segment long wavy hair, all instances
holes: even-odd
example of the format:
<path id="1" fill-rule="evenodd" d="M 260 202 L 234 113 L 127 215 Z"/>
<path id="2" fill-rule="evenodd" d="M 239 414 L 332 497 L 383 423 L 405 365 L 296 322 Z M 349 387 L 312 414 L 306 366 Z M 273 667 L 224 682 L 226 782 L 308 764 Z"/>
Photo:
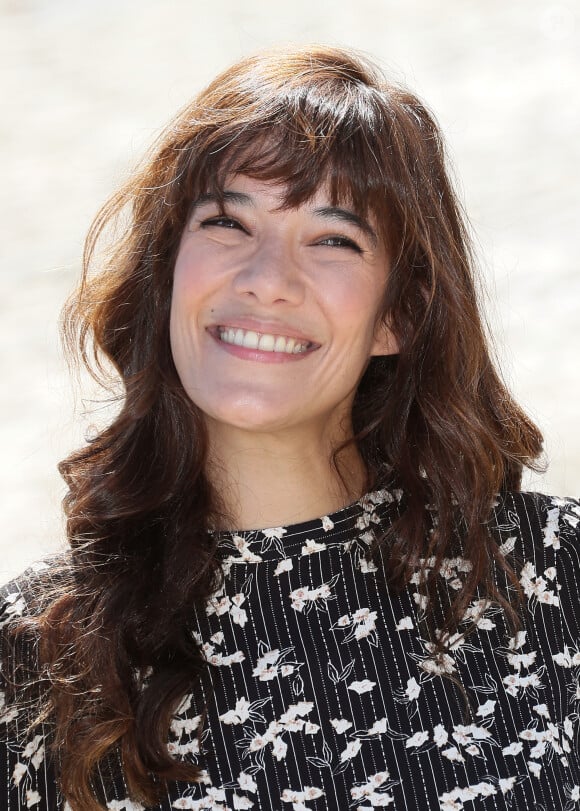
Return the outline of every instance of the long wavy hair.
<path id="1" fill-rule="evenodd" d="M 423 586 L 431 594 L 440 562 L 456 547 L 459 515 L 461 552 L 472 564 L 465 581 L 439 626 L 439 635 L 454 632 L 476 590 L 516 612 L 494 584 L 492 569 L 497 564 L 514 579 L 487 525 L 495 494 L 520 487 L 522 466 L 533 466 L 541 450 L 542 436 L 513 400 L 494 368 L 480 314 L 467 227 L 447 172 L 443 141 L 434 118 L 415 94 L 386 80 L 373 64 L 349 51 L 319 46 L 264 54 L 245 59 L 219 76 L 172 120 L 138 170 L 98 214 L 88 236 L 81 285 L 64 312 L 63 329 L 68 344 L 105 383 L 112 368 L 124 391 L 115 419 L 58 467 L 69 489 L 64 501 L 70 553 L 63 581 L 39 602 L 38 610 L 20 631 L 36 637 L 45 685 L 45 716 L 52 718 L 62 792 L 74 809 L 101 809 L 91 785 L 96 768 L 112 752 L 119 750 L 131 796 L 152 804 L 166 780 L 197 780 L 200 769 L 169 755 L 166 744 L 171 718 L 182 696 L 204 681 L 207 666 L 191 631 L 192 605 L 202 606 L 221 581 L 219 550 L 208 528 L 220 524 L 224 510 L 206 475 L 207 440 L 202 417 L 184 392 L 172 360 L 168 327 L 175 255 L 192 202 L 207 191 L 218 195 L 233 172 L 285 184 L 287 206 L 298 206 L 328 182 L 333 201 L 347 201 L 359 214 L 373 216 L 393 258 L 381 312 L 399 342 L 397 356 L 371 359 L 352 406 L 355 440 L 375 486 L 395 481 L 405 494 L 404 510 L 381 544 L 391 588 L 404 588 L 420 560 L 430 558 L 430 573 Z"/>

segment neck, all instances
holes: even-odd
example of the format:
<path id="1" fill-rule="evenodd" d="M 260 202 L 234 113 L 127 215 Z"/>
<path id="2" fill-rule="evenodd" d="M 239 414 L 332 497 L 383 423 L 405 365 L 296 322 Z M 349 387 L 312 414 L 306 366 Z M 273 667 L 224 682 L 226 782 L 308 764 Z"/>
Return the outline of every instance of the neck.
<path id="1" fill-rule="evenodd" d="M 363 461 L 354 443 L 344 449 L 333 464 L 331 447 L 321 447 L 321 442 L 300 440 L 287 436 L 232 432 L 225 436 L 221 431 L 218 438 L 210 429 L 210 461 L 207 471 L 212 484 L 220 495 L 229 525 L 221 528 L 243 530 L 286 525 L 308 520 L 334 512 L 358 499 L 366 489 L 367 477 Z"/>

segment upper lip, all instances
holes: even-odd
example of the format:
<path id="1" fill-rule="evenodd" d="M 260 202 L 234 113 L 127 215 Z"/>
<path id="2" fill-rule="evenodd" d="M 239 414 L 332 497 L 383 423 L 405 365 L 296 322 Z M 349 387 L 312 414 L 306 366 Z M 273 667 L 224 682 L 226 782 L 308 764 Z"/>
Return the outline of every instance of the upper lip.
<path id="1" fill-rule="evenodd" d="M 220 327 L 255 331 L 260 334 L 268 334 L 290 338 L 306 343 L 314 345 L 319 345 L 312 338 L 296 328 L 295 326 L 278 321 L 264 320 L 264 321 L 248 317 L 231 317 L 224 316 L 220 319 L 216 319 L 213 323 L 208 326 L 208 330 L 214 330 Z"/>

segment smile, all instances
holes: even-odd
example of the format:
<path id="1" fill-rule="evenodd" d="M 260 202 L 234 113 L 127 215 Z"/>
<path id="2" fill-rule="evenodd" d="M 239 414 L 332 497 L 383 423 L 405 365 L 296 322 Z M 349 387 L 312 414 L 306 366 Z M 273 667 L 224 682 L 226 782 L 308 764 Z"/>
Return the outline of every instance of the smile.
<path id="1" fill-rule="evenodd" d="M 294 338 L 242 329 L 221 326 L 216 329 L 219 340 L 225 343 L 265 352 L 292 354 L 298 354 L 306 352 L 312 345 L 309 341 L 301 341 Z"/>

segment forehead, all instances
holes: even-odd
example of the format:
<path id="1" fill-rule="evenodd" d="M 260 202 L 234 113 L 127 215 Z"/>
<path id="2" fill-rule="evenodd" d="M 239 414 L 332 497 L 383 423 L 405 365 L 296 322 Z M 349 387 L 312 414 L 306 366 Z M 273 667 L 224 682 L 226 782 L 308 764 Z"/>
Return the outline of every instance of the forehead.
<path id="1" fill-rule="evenodd" d="M 258 204 L 265 204 L 272 208 L 281 210 L 293 208 L 315 208 L 318 204 L 331 202 L 332 195 L 329 183 L 326 181 L 317 186 L 309 196 L 302 200 L 292 201 L 292 189 L 289 183 L 278 179 L 263 179 L 246 174 L 237 172 L 229 174 L 217 188 L 209 190 L 202 198 L 241 205 L 254 206 Z"/>

